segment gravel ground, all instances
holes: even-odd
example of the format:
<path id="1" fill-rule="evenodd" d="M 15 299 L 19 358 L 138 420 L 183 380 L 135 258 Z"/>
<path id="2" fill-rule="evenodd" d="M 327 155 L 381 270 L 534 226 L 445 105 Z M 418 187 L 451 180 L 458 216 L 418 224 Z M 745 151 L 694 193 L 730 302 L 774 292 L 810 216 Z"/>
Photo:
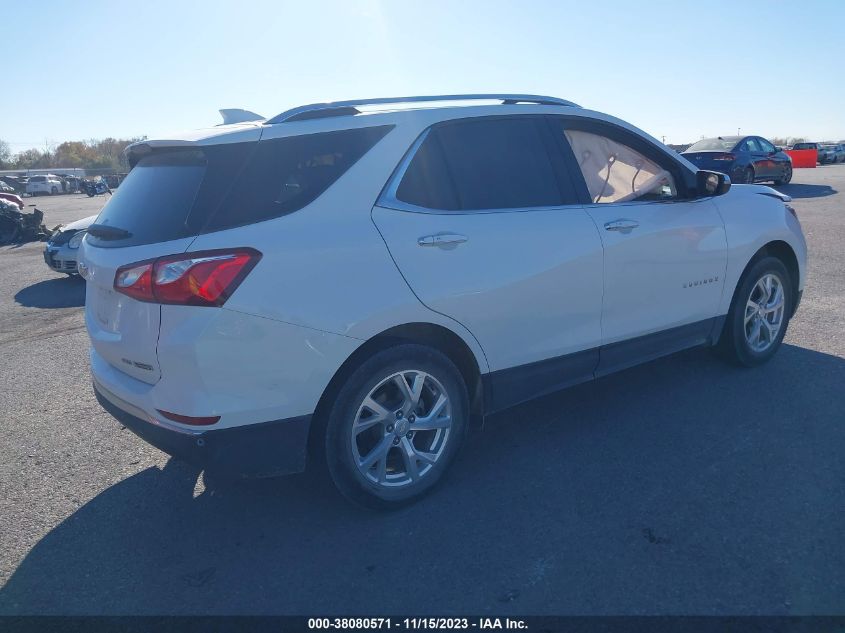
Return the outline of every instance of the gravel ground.
<path id="1" fill-rule="evenodd" d="M 306 475 L 220 487 L 136 438 L 102 411 L 91 394 L 83 320 L 84 282 L 51 273 L 43 263 L 41 243 L 0 249 L 0 521 L 0 614 L 446 614 L 450 613 L 541 614 L 845 614 L 845 168 L 839 165 L 796 171 L 795 183 L 782 189 L 793 196 L 811 248 L 809 279 L 802 306 L 777 357 L 764 367 L 750 371 L 723 366 L 705 350 L 687 351 L 499 414 L 469 445 L 439 491 L 414 506 L 392 514 L 375 514 L 352 508 L 317 479 Z M 49 226 L 94 214 L 106 199 L 66 196 L 37 200 Z"/>

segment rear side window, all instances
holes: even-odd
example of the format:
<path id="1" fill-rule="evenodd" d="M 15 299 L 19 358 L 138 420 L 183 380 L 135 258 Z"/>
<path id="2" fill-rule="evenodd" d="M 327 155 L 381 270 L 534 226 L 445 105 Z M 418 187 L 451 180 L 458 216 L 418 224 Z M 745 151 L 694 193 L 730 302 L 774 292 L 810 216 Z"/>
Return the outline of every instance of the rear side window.
<path id="1" fill-rule="evenodd" d="M 756 140 L 752 138 L 748 138 L 740 148 L 740 151 L 754 152 L 757 153 L 761 151 L 760 147 Z"/>
<path id="2" fill-rule="evenodd" d="M 397 200 L 427 208 L 472 210 L 558 206 L 564 204 L 556 176 L 543 137 L 543 122 L 527 118 L 492 118 L 452 122 L 432 129 L 411 162 L 396 192 Z"/>
<path id="3" fill-rule="evenodd" d="M 211 218 L 206 230 L 214 231 L 257 222 L 282 216 L 302 208 L 314 200 L 338 179 L 384 136 L 393 126 L 379 126 L 281 138 L 259 142 L 254 152 L 224 203 Z"/>

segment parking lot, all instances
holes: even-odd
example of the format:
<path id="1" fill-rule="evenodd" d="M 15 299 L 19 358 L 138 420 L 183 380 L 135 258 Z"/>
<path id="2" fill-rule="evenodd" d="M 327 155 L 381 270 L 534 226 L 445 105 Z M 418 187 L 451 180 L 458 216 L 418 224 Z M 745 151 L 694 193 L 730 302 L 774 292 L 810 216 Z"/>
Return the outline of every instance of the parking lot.
<path id="1" fill-rule="evenodd" d="M 780 189 L 792 196 L 810 248 L 809 276 L 802 304 L 780 352 L 770 364 L 755 370 L 726 367 L 703 349 L 682 353 L 498 414 L 470 442 L 440 488 L 418 504 L 388 515 L 353 508 L 316 476 L 308 475 L 219 486 L 122 429 L 95 401 L 90 386 L 83 314 L 84 282 L 51 272 L 43 262 L 41 243 L 0 248 L 0 614 L 477 614 L 845 614 L 845 164 L 795 172 L 793 183 Z M 96 213 L 107 198 L 77 195 L 35 199 L 48 227 Z"/>

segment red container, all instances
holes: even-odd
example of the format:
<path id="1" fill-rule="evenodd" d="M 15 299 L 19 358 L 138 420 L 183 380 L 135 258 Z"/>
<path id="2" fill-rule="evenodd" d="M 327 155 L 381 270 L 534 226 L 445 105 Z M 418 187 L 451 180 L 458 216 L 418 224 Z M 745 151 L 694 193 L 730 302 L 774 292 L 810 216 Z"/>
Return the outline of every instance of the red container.
<path id="1" fill-rule="evenodd" d="M 786 150 L 785 152 L 792 160 L 793 168 L 815 168 L 817 163 L 818 153 L 816 149 L 806 149 L 804 150 Z"/>

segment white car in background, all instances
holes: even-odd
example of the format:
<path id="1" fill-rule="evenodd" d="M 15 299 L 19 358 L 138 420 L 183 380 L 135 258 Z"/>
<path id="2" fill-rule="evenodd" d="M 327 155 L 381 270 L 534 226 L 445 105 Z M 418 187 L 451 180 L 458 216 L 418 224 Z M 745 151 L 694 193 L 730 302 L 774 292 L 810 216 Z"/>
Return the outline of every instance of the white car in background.
<path id="1" fill-rule="evenodd" d="M 32 195 L 46 194 L 47 195 L 54 195 L 60 193 L 62 190 L 61 180 L 56 176 L 52 175 L 37 175 L 30 176 L 26 185 L 26 193 Z"/>
<path id="2" fill-rule="evenodd" d="M 157 447 L 216 472 L 240 476 L 266 476 L 302 471 L 308 455 L 327 469 L 340 492 L 357 502 L 377 506 L 398 506 L 430 490 L 455 458 L 471 422 L 526 400 L 693 346 L 713 346 L 727 360 L 750 367 L 766 362 L 777 351 L 799 302 L 806 275 L 806 243 L 788 197 L 762 185 L 733 186 L 725 175 L 700 170 L 641 131 L 620 120 L 553 97 L 526 95 L 454 95 L 317 104 L 258 119 L 130 146 L 131 171 L 83 239 L 79 270 L 87 280 L 86 315 L 95 392 L 101 404 L 125 425 Z"/>

